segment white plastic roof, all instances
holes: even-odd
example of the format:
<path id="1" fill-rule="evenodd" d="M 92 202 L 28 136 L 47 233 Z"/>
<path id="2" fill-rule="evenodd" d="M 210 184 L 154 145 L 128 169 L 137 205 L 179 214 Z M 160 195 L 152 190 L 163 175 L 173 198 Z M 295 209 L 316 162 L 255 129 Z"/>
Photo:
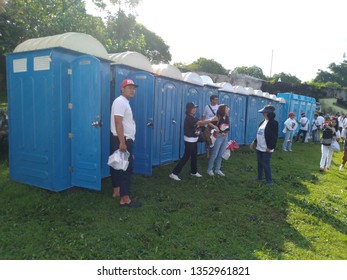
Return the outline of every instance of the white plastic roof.
<path id="1" fill-rule="evenodd" d="M 109 59 L 113 61 L 116 64 L 120 64 L 125 65 L 142 70 L 153 73 L 154 72 L 151 64 L 149 60 L 143 55 L 137 52 L 128 51 L 126 52 L 110 54 L 109 55 Z"/>
<path id="2" fill-rule="evenodd" d="M 255 90 L 254 89 L 250 87 L 246 87 L 245 90 L 246 94 L 249 95 L 254 95 L 255 94 Z"/>
<path id="3" fill-rule="evenodd" d="M 245 88 L 241 86 L 234 86 L 233 89 L 234 92 L 242 94 L 247 94 L 247 92 Z"/>
<path id="4" fill-rule="evenodd" d="M 276 100 L 280 103 L 286 103 L 285 99 L 283 98 L 276 98 Z"/>
<path id="5" fill-rule="evenodd" d="M 168 64 L 154 64 L 156 65 L 152 65 L 153 71 L 155 73 L 158 75 L 162 76 L 167 77 L 178 80 L 183 80 L 182 75 L 179 69 L 172 65 Z"/>
<path id="6" fill-rule="evenodd" d="M 61 47 L 67 49 L 79 52 L 85 54 L 89 54 L 101 58 L 108 59 L 108 55 L 106 50 L 102 44 L 96 39 L 90 35 L 82 33 L 69 32 L 67 33 L 45 37 L 30 39 L 25 41 L 20 44 L 14 49 L 14 53 L 45 49 Z"/>
<path id="7" fill-rule="evenodd" d="M 258 96 L 263 96 L 263 92 L 260 90 L 254 90 L 254 94 Z"/>
<path id="8" fill-rule="evenodd" d="M 216 83 L 214 84 L 220 88 L 219 90 L 222 91 L 233 92 L 233 87 L 230 83 L 226 82 L 222 82 L 220 83 Z"/>
<path id="9" fill-rule="evenodd" d="M 182 77 L 184 81 L 194 84 L 202 86 L 204 85 L 203 81 L 200 76 L 196 73 L 192 72 L 185 72 L 187 73 L 182 73 Z"/>
<path id="10" fill-rule="evenodd" d="M 200 76 L 205 86 L 206 85 L 213 86 L 215 87 L 219 87 L 215 85 L 211 77 L 210 77 L 206 75 L 202 75 Z"/>

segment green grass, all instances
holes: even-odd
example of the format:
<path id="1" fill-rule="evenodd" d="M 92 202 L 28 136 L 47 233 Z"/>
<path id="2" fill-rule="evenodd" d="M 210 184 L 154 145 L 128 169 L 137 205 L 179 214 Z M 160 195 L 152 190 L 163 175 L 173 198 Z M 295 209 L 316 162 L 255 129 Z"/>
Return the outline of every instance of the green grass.
<path id="1" fill-rule="evenodd" d="M 347 259 L 347 197 L 346 172 L 340 173 L 338 167 L 342 153 L 335 153 L 331 171 L 319 174 L 320 145 L 294 144 L 294 152 L 286 153 L 279 149 L 272 156 L 274 186 L 270 187 L 252 180 L 256 174 L 255 154 L 245 147 L 236 150 L 228 161 L 223 161 L 223 170 L 228 177 L 210 177 L 206 175 L 207 161 L 203 155 L 199 157 L 198 167 L 204 178 L 197 178 L 189 176 L 189 163 L 181 173 L 182 182 L 177 182 L 167 178 L 174 164 L 154 168 L 154 174 L 150 177 L 133 175 L 133 197 L 143 202 L 144 206 L 138 209 L 120 208 L 117 200 L 111 200 L 110 178 L 104 179 L 101 192 L 75 188 L 56 193 L 9 180 L 8 159 L 2 152 L 0 160 L 0 259 L 175 259 L 262 259 L 328 260 Z"/>

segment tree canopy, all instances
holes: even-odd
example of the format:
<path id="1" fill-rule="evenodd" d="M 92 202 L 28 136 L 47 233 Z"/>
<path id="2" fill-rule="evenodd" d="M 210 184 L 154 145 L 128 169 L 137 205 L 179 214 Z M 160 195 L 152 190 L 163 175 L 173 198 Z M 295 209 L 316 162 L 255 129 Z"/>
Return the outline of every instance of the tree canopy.
<path id="1" fill-rule="evenodd" d="M 260 67 L 253 65 L 255 66 L 249 67 L 244 66 L 240 67 L 236 67 L 233 71 L 234 72 L 240 74 L 248 75 L 259 79 L 266 80 L 266 76 L 263 73 L 262 69 Z"/>
<path id="2" fill-rule="evenodd" d="M 281 72 L 282 73 L 274 74 L 270 81 L 275 82 L 283 82 L 292 84 L 297 85 L 301 84 L 301 80 L 295 76 L 293 76 L 293 75 Z"/>
<path id="3" fill-rule="evenodd" d="M 164 40 L 140 24 L 136 22 L 136 17 L 131 13 L 142 0 L 110 0 L 111 4 L 118 5 L 117 13 L 112 13 L 112 9 L 106 5 L 106 1 L 102 0 L 93 0 L 93 2 L 99 9 L 107 12 L 107 17 L 104 22 L 102 18 L 88 14 L 86 10 L 84 1 L 80 0 L 52 0 L 48 1 L 36 0 L 10 0 L 6 1 L 0 0 L 0 43 L 0 56 L 13 51 L 17 45 L 26 40 L 32 38 L 36 38 L 71 32 L 76 32 L 87 33 L 99 40 L 110 53 L 129 51 L 136 51 L 141 53 L 148 57 L 153 63 L 168 62 L 172 59 L 169 50 L 169 46 L 165 44 Z M 125 10 L 130 11 L 126 14 Z"/>
<path id="4" fill-rule="evenodd" d="M 213 60 L 214 59 L 209 59 L 200 57 L 200 58 L 193 62 L 193 63 L 187 65 L 180 63 L 175 64 L 177 65 L 188 70 L 195 71 L 206 72 L 214 74 L 219 74 L 226 75 L 228 74 L 226 69 L 219 63 Z"/>

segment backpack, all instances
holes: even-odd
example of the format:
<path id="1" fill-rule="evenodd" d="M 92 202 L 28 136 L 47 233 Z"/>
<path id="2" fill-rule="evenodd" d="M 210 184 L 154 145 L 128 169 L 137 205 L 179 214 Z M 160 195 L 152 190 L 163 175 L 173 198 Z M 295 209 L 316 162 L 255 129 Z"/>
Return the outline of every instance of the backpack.
<path id="1" fill-rule="evenodd" d="M 330 129 L 326 128 L 324 128 L 322 133 L 321 144 L 328 146 L 330 146 L 332 141 L 333 133 L 334 132 Z"/>

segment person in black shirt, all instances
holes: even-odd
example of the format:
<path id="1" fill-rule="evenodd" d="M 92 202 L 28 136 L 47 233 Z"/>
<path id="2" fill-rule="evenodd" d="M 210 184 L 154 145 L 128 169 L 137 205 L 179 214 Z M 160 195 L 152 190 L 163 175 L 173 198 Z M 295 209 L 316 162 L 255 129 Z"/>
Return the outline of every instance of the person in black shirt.
<path id="1" fill-rule="evenodd" d="M 191 175 L 197 177 L 202 177 L 202 175 L 198 173 L 197 166 L 197 143 L 199 136 L 201 132 L 201 126 L 211 122 L 217 120 L 217 116 L 206 120 L 200 120 L 194 116 L 196 112 L 196 109 L 198 106 L 191 102 L 186 104 L 186 117 L 184 121 L 184 139 L 185 151 L 183 156 L 173 170 L 169 177 L 174 180 L 178 181 L 182 180 L 178 176 L 184 166 L 189 159 L 191 159 L 191 165 L 190 167 L 191 171 Z"/>

